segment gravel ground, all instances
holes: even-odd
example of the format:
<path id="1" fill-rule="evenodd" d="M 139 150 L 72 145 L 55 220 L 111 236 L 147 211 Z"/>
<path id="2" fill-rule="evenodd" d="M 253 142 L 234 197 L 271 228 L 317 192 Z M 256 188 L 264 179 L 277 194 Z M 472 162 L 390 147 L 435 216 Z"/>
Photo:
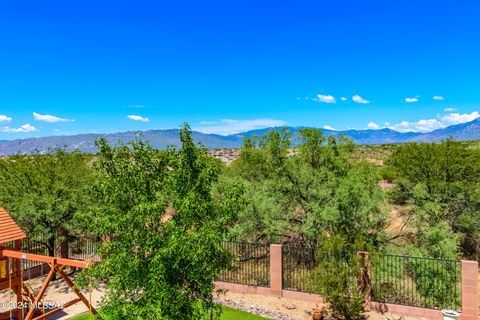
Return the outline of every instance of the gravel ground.
<path id="1" fill-rule="evenodd" d="M 218 303 L 238 309 L 256 314 L 270 319 L 283 320 L 312 320 L 311 311 L 315 308 L 324 306 L 324 304 L 300 300 L 266 296 L 255 294 L 243 294 L 228 292 L 220 295 L 217 299 Z M 377 312 L 367 312 L 368 320 L 419 320 L 418 318 L 406 317 L 390 313 L 381 314 Z"/>

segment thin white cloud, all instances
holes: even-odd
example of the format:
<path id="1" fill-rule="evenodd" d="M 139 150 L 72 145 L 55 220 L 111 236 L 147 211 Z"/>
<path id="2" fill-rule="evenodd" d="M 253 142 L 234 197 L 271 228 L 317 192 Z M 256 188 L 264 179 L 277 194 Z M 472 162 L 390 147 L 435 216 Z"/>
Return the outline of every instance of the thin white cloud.
<path id="1" fill-rule="evenodd" d="M 346 101 L 349 99 L 345 97 L 341 97 L 340 100 L 342 101 Z"/>
<path id="2" fill-rule="evenodd" d="M 437 115 L 437 118 L 427 119 L 423 119 L 416 121 L 411 122 L 407 121 L 403 121 L 397 124 L 390 125 L 386 123 L 385 127 L 401 132 L 428 132 L 439 129 L 445 128 L 452 125 L 460 124 L 472 121 L 479 117 L 480 117 L 480 113 L 476 111 L 475 112 L 462 114 L 458 113 L 452 113 L 444 115 Z"/>
<path id="3" fill-rule="evenodd" d="M 479 117 L 480 117 L 480 116 L 479 112 L 475 111 L 469 114 L 467 113 L 464 114 L 456 113 L 451 113 L 443 116 L 439 116 L 439 117 L 445 124 L 450 125 L 459 124 L 472 121 Z"/>
<path id="4" fill-rule="evenodd" d="M 325 125 L 323 128 L 327 130 L 331 130 L 335 131 L 336 129 L 329 125 Z"/>
<path id="5" fill-rule="evenodd" d="M 139 115 L 128 115 L 127 118 L 135 121 L 145 122 L 149 122 L 149 118 L 147 117 L 143 117 Z"/>
<path id="6" fill-rule="evenodd" d="M 0 122 L 11 122 L 12 120 L 12 118 L 5 115 L 0 115 Z"/>
<path id="7" fill-rule="evenodd" d="M 368 123 L 367 127 L 368 129 L 372 129 L 376 130 L 382 128 L 379 125 L 374 122 L 369 122 L 371 123 Z"/>
<path id="8" fill-rule="evenodd" d="M 277 127 L 286 126 L 287 122 L 280 120 L 264 118 L 260 118 L 258 119 L 237 120 L 231 119 L 223 119 L 216 121 L 204 121 L 200 123 L 191 129 L 204 133 L 211 134 L 227 135 L 236 134 L 247 131 L 271 127 Z"/>
<path id="9" fill-rule="evenodd" d="M 443 109 L 445 110 L 443 111 L 448 112 L 452 112 L 457 111 L 457 108 L 454 108 L 448 107 Z"/>
<path id="10" fill-rule="evenodd" d="M 354 95 L 352 98 L 353 101 L 360 104 L 367 104 L 371 103 L 371 101 L 363 98 L 359 95 Z"/>
<path id="11" fill-rule="evenodd" d="M 432 119 L 422 119 L 417 121 L 411 122 L 407 121 L 403 121 L 400 123 L 390 126 L 390 130 L 391 129 L 401 132 L 430 132 L 438 129 L 442 129 L 449 126 L 440 120 L 434 118 Z"/>
<path id="12" fill-rule="evenodd" d="M 433 100 L 440 101 L 442 101 L 446 99 L 442 96 L 436 95 L 434 97 L 433 95 Z"/>
<path id="13" fill-rule="evenodd" d="M 419 101 L 419 97 L 411 97 L 413 98 L 408 97 L 404 99 L 404 102 L 409 103 L 414 103 Z"/>
<path id="14" fill-rule="evenodd" d="M 317 101 L 323 103 L 327 103 L 331 104 L 332 103 L 336 103 L 336 98 L 331 95 L 327 95 L 317 94 L 316 98 L 313 98 Z"/>
<path id="15" fill-rule="evenodd" d="M 75 120 L 70 119 L 62 118 L 55 116 L 47 114 L 43 115 L 33 112 L 33 116 L 35 120 L 40 121 L 51 123 L 60 122 L 70 122 Z"/>
<path id="16" fill-rule="evenodd" d="M 37 129 L 29 124 L 30 123 L 27 123 L 18 128 L 4 127 L 0 129 L 2 132 L 11 133 L 15 133 L 32 132 L 37 130 Z"/>

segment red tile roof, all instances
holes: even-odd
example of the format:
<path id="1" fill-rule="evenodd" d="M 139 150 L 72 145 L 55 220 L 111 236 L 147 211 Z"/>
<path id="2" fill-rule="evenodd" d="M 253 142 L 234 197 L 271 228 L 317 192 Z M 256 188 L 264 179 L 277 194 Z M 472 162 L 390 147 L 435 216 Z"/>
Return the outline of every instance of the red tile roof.
<path id="1" fill-rule="evenodd" d="M 0 208 L 0 244 L 16 240 L 20 240 L 26 238 L 26 235 L 19 227 L 7 212 L 2 208 Z"/>

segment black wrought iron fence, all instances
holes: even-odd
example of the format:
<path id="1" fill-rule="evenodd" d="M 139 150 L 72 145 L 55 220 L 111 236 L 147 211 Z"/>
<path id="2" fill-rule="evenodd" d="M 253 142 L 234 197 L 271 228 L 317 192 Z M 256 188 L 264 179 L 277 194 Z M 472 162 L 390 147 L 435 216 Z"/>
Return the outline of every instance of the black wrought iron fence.
<path id="1" fill-rule="evenodd" d="M 49 253 L 48 247 L 46 245 L 48 239 L 44 236 L 37 236 L 35 240 L 28 238 L 22 240 L 21 251 L 23 252 L 42 255 L 48 255 Z M 26 271 L 34 267 L 41 266 L 45 266 L 45 264 L 41 262 L 35 261 L 26 261 L 22 260 L 21 262 L 22 270 Z M 0 244 L 0 246 L 8 247 L 13 248 L 15 247 L 15 243 L 14 241 L 5 243 Z"/>
<path id="2" fill-rule="evenodd" d="M 98 241 L 88 238 L 78 238 L 75 240 L 67 242 L 68 248 L 68 258 L 79 260 L 85 260 L 99 261 L 98 249 L 102 241 Z M 47 237 L 41 234 L 35 234 L 37 235 L 32 235 L 22 240 L 22 244 L 21 251 L 27 253 L 49 256 L 51 255 L 47 246 L 48 241 Z M 36 261 L 22 261 L 22 266 L 23 270 L 28 270 L 28 269 L 40 266 L 45 266 L 44 263 Z M 58 256 L 60 254 L 58 251 L 60 244 L 57 240 L 54 246 L 54 255 Z M 0 244 L 2 246 L 15 248 L 15 242 L 6 243 Z"/>
<path id="3" fill-rule="evenodd" d="M 461 262 L 456 260 L 449 260 L 391 255 L 387 254 L 376 256 L 372 260 L 371 274 L 372 288 L 372 301 L 399 304 L 417 307 L 460 310 L 461 306 Z M 221 281 L 256 286 L 268 287 L 270 283 L 270 246 L 266 244 L 261 244 L 234 242 L 222 242 L 223 247 L 233 255 L 232 268 L 221 272 L 219 279 Z M 282 250 L 283 276 L 283 289 L 308 293 L 318 293 L 318 289 L 315 283 L 314 272 L 322 272 L 317 268 L 319 264 L 316 246 L 311 244 L 299 243 L 284 245 Z M 69 258 L 81 260 L 98 260 L 98 249 L 101 242 L 88 239 L 78 239 L 69 243 Z M 28 238 L 22 241 L 22 251 L 35 254 L 48 255 L 48 250 L 43 239 L 38 237 Z M 23 270 L 43 265 L 39 262 L 23 262 Z M 15 244 L 11 243 L 2 245 L 12 246 Z"/>
<path id="4" fill-rule="evenodd" d="M 49 251 L 47 245 L 48 241 L 47 237 L 42 235 L 38 235 L 33 238 L 27 238 L 22 240 L 22 244 L 21 251 L 28 253 L 49 256 Z M 45 266 L 45 264 L 41 262 L 35 261 L 22 261 L 22 270 L 28 270 L 34 267 L 41 266 Z"/>
<path id="5" fill-rule="evenodd" d="M 221 281 L 263 287 L 268 287 L 270 283 L 269 279 L 270 257 L 270 249 L 269 245 L 265 244 L 242 243 L 238 242 L 223 242 L 222 244 L 225 249 L 231 253 L 233 257 L 231 270 L 225 270 L 221 272 L 219 280 Z"/>
<path id="6" fill-rule="evenodd" d="M 86 238 L 80 238 L 75 240 L 68 243 L 68 254 L 69 258 L 78 260 L 82 260 L 86 261 L 88 260 L 95 261 L 99 261 L 100 259 L 98 252 L 101 242 L 94 239 Z"/>
<path id="7" fill-rule="evenodd" d="M 316 255 L 317 251 L 317 248 L 314 244 L 299 243 L 295 244 L 289 244 L 283 246 L 282 262 L 283 266 L 283 286 L 285 290 L 289 290 L 310 293 L 316 293 L 315 285 L 313 277 L 313 273 L 318 264 Z"/>
<path id="8" fill-rule="evenodd" d="M 447 309 L 460 310 L 461 306 L 461 261 L 390 255 L 382 255 L 376 259 L 373 265 L 372 276 L 372 300 L 380 302 L 399 304 L 411 306 L 438 309 Z"/>

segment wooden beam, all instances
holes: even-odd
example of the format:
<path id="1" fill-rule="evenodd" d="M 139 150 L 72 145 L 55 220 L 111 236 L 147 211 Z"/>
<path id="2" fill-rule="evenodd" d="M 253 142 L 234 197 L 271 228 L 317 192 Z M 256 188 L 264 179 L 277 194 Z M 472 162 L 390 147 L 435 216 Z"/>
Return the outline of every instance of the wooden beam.
<path id="1" fill-rule="evenodd" d="M 34 300 L 33 303 L 34 306 L 38 305 L 44 294 L 47 288 L 55 273 L 55 265 L 52 265 L 49 274 L 48 274 L 46 279 L 37 295 Z M 32 320 L 35 312 L 35 308 L 31 308 L 28 313 L 24 320 Z"/>
<path id="2" fill-rule="evenodd" d="M 10 284 L 8 280 L 4 282 L 0 282 L 0 291 L 11 288 L 10 287 Z M 21 281 L 20 282 L 20 278 L 14 278 L 16 279 L 12 279 L 12 288 L 13 288 L 19 285 Z"/>
<path id="3" fill-rule="evenodd" d="M 81 292 L 76 288 L 71 280 L 65 274 L 62 270 L 62 266 L 67 266 L 85 269 L 90 267 L 91 262 L 62 258 L 45 256 L 26 253 L 13 249 L 8 249 L 0 247 L 0 256 L 8 257 L 16 259 L 16 266 L 18 270 L 14 270 L 13 275 L 18 276 L 14 278 L 14 282 L 12 286 L 17 294 L 17 300 L 21 295 L 22 287 L 21 270 L 21 260 L 37 261 L 50 264 L 50 270 L 40 290 L 32 302 L 34 306 L 38 305 L 45 293 L 48 286 L 56 273 L 60 275 L 68 286 L 74 291 L 78 298 L 66 303 L 63 307 L 52 310 L 38 317 L 33 318 L 36 310 L 34 308 L 30 309 L 24 320 L 44 319 L 51 315 L 56 313 L 70 306 L 79 302 L 83 302 L 91 312 L 96 316 L 97 312 Z M 0 288 L 6 286 L 10 287 L 10 284 L 4 283 L 0 283 Z M 17 310 L 17 317 L 20 317 L 20 312 L 23 310 Z M 3 315 L 0 314 L 0 320 Z"/>
<path id="4" fill-rule="evenodd" d="M 65 282 L 75 293 L 81 300 L 86 306 L 89 310 L 89 311 L 95 315 L 98 314 L 96 310 L 84 296 L 80 291 L 79 289 L 75 287 L 73 283 L 70 279 L 61 269 L 57 268 L 57 273 L 62 277 Z"/>
<path id="5" fill-rule="evenodd" d="M 11 319 L 10 314 L 11 313 L 7 312 L 5 313 L 0 313 L 0 320 L 9 320 Z"/>
<path id="6" fill-rule="evenodd" d="M 15 287 L 16 296 L 17 300 L 17 304 L 23 302 L 22 292 L 22 285 L 21 283 Z M 25 312 L 25 308 L 17 308 L 17 318 L 19 319 L 23 318 L 24 312 Z"/>
<path id="7" fill-rule="evenodd" d="M 30 288 L 28 288 L 24 283 L 23 286 L 23 290 L 28 297 L 29 301 L 29 302 L 33 302 L 35 298 L 34 296 L 34 292 L 30 292 Z"/>
<path id="8" fill-rule="evenodd" d="M 32 254 L 6 249 L 2 249 L 4 256 L 22 260 L 36 261 L 45 263 L 62 265 L 67 266 L 80 268 L 84 269 L 89 268 L 89 263 L 85 261 L 76 260 L 63 258 L 51 257 L 34 254 Z"/>

